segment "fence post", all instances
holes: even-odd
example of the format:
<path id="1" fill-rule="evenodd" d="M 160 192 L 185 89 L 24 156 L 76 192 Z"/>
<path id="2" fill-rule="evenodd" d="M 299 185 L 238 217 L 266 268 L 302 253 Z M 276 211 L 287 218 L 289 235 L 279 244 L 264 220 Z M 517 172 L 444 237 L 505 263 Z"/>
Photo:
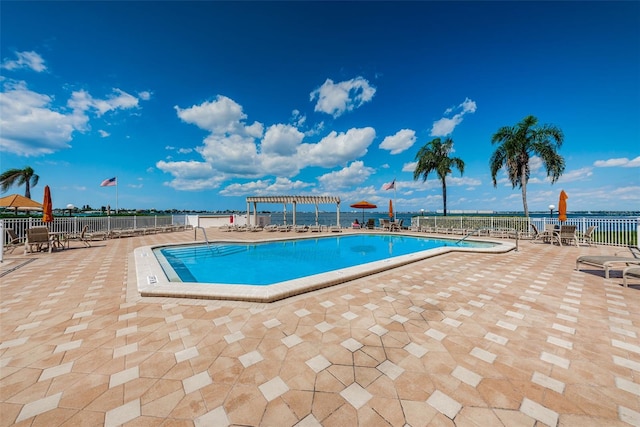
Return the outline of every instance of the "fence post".
<path id="1" fill-rule="evenodd" d="M 639 250 L 640 249 L 640 217 L 636 219 L 636 246 Z"/>
<path id="2" fill-rule="evenodd" d="M 4 224 L 4 220 L 0 218 L 0 262 L 3 262 L 4 245 L 5 237 Z"/>

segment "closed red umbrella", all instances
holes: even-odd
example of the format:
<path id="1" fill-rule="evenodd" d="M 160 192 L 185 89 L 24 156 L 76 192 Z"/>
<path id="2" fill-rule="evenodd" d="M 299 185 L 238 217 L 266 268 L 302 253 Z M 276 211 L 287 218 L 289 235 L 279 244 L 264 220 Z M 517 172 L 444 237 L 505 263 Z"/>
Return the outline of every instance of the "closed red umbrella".
<path id="1" fill-rule="evenodd" d="M 558 221 L 563 222 L 567 220 L 567 202 L 568 196 L 564 190 L 562 190 L 559 197 L 558 214 Z"/>
<path id="2" fill-rule="evenodd" d="M 377 205 L 368 202 L 364 200 L 360 201 L 349 206 L 357 209 L 363 209 L 362 220 L 363 224 L 364 222 L 364 209 L 373 209 L 377 208 Z"/>
<path id="3" fill-rule="evenodd" d="M 393 204 L 391 198 L 389 201 L 389 215 L 390 219 L 393 219 L 394 215 L 393 210 Z"/>
<path id="4" fill-rule="evenodd" d="M 43 215 L 42 222 L 47 223 L 53 222 L 53 215 L 52 202 L 51 198 L 50 189 L 47 184 L 44 189 L 43 211 Z"/>

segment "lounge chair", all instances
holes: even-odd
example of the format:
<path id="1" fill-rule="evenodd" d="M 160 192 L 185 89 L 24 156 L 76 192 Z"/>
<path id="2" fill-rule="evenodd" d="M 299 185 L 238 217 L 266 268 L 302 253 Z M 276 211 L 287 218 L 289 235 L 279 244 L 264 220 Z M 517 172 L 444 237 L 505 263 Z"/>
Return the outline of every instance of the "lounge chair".
<path id="1" fill-rule="evenodd" d="M 25 244 L 24 254 L 31 253 L 38 251 L 42 251 L 46 246 L 50 254 L 52 252 L 53 246 L 49 236 L 49 232 L 47 227 L 34 227 L 28 229 Z"/>
<path id="2" fill-rule="evenodd" d="M 88 225 L 85 225 L 82 230 L 80 234 L 74 234 L 67 236 L 67 240 L 70 241 L 79 241 L 83 243 L 85 247 L 89 247 L 92 245 L 89 243 L 88 234 Z"/>
<path id="3" fill-rule="evenodd" d="M 622 274 L 623 276 L 623 283 L 625 287 L 628 287 L 628 280 L 629 278 L 633 278 L 640 279 L 640 266 L 631 266 L 624 269 Z"/>
<path id="4" fill-rule="evenodd" d="M 605 278 L 609 279 L 609 271 L 613 268 L 617 267 L 619 268 L 632 265 L 636 265 L 640 266 L 640 258 L 628 257 L 620 256 L 616 255 L 612 256 L 587 256 L 579 256 L 576 261 L 576 270 L 579 270 L 580 264 L 585 264 L 597 267 L 604 268 L 605 274 Z"/>
<path id="5" fill-rule="evenodd" d="M 576 237 L 581 243 L 585 243 L 589 246 L 591 246 L 592 241 L 594 232 L 597 227 L 598 226 L 591 226 L 583 233 L 579 231 L 576 232 Z"/>
<path id="6" fill-rule="evenodd" d="M 375 229 L 375 221 L 373 218 L 369 218 L 371 219 L 368 219 L 366 224 L 364 227 L 364 228 L 372 230 Z"/>
<path id="7" fill-rule="evenodd" d="M 23 245 L 26 239 L 25 237 L 19 237 L 15 231 L 11 228 L 7 228 L 5 229 L 7 237 L 4 243 L 4 249 L 3 249 L 5 253 L 12 253 L 17 246 Z"/>

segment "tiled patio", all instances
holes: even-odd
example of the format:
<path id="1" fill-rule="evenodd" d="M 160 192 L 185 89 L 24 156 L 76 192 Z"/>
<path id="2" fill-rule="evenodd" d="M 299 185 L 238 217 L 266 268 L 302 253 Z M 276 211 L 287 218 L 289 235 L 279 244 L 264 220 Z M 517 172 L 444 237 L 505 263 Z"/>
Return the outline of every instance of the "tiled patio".
<path id="1" fill-rule="evenodd" d="M 640 284 L 624 289 L 618 270 L 607 280 L 600 269 L 575 270 L 575 259 L 582 254 L 611 254 L 621 248 L 603 247 L 561 247 L 520 241 L 519 250 L 501 255 L 452 253 L 333 287 L 269 304 L 140 297 L 129 279 L 136 277 L 130 257 L 135 246 L 193 240 L 193 230 L 97 242 L 85 249 L 77 242 L 65 251 L 24 256 L 18 250 L 4 259 L 0 280 L 0 426 L 359 426 L 640 426 Z M 237 238 L 271 237 L 270 233 L 234 233 Z"/>

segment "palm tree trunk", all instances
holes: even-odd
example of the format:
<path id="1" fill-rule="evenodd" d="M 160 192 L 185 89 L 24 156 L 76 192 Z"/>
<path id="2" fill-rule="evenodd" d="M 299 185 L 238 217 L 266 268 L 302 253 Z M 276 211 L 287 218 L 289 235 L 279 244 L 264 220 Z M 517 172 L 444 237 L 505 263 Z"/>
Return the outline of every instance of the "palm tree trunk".
<path id="1" fill-rule="evenodd" d="M 528 218 L 529 216 L 528 206 L 527 202 L 526 191 L 527 179 L 524 171 L 524 169 L 521 177 L 522 189 L 522 197 L 523 201 L 524 213 L 525 218 Z"/>
<path id="2" fill-rule="evenodd" d="M 443 178 L 442 182 L 443 202 L 444 211 L 443 212 L 443 216 L 447 216 L 447 199 L 446 186 L 446 182 Z"/>

